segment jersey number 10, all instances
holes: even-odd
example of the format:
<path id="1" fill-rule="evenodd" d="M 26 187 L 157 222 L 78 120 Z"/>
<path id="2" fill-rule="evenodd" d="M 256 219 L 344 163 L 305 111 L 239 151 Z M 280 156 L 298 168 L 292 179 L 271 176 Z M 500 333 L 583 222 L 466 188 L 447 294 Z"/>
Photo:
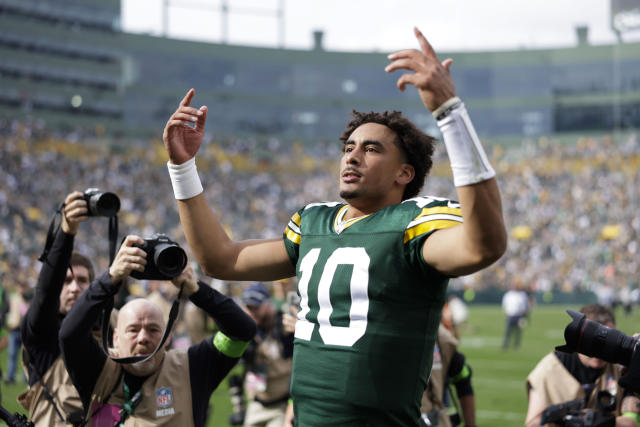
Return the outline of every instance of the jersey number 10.
<path id="1" fill-rule="evenodd" d="M 317 298 L 319 309 L 317 316 L 320 336 L 324 344 L 352 347 L 366 332 L 369 304 L 368 291 L 370 258 L 364 248 L 358 247 L 343 247 L 335 250 L 328 258 L 321 275 L 318 287 Z M 309 284 L 314 267 L 318 260 L 321 250 L 320 248 L 313 248 L 305 255 L 300 264 L 301 277 L 298 286 L 300 297 L 300 310 L 295 329 L 295 337 L 304 340 L 309 341 L 316 325 L 308 320 L 305 316 L 310 312 L 309 301 Z M 349 326 L 333 326 L 330 322 L 330 317 L 333 311 L 330 299 L 330 292 L 337 266 L 341 264 L 353 265 L 353 271 L 349 285 L 351 298 L 351 305 L 349 313 Z"/>

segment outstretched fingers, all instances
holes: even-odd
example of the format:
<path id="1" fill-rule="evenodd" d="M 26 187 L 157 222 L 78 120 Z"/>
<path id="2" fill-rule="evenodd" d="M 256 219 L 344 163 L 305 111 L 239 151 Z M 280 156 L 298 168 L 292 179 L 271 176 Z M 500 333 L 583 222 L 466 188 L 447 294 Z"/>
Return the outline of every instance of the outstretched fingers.
<path id="1" fill-rule="evenodd" d="M 448 58 L 443 61 L 442 61 L 441 65 L 448 71 L 446 72 L 450 72 L 450 68 L 453 62 L 453 60 L 452 58 Z"/>
<path id="2" fill-rule="evenodd" d="M 422 64 L 421 64 L 412 57 L 395 57 L 390 64 L 385 67 L 385 72 L 391 72 L 395 71 L 399 69 L 405 69 L 410 70 L 414 72 L 418 72 L 421 68 Z"/>
<path id="3" fill-rule="evenodd" d="M 419 81 L 419 76 L 416 74 L 403 74 L 397 81 L 396 85 L 400 91 L 404 91 L 406 87 L 407 84 L 410 84 L 416 87 L 418 87 Z"/>
<path id="4" fill-rule="evenodd" d="M 192 87 L 187 93 L 183 99 L 181 100 L 180 104 L 181 108 L 183 106 L 189 106 L 195 94 L 195 91 Z"/>
<path id="5" fill-rule="evenodd" d="M 205 127 L 208 109 L 207 106 L 201 106 L 199 110 L 198 110 L 196 123 L 195 130 L 198 132 L 203 132 Z"/>
<path id="6" fill-rule="evenodd" d="M 437 61 L 437 56 L 435 51 L 426 38 L 418 28 L 414 26 L 414 33 L 419 43 L 422 52 L 429 57 Z"/>

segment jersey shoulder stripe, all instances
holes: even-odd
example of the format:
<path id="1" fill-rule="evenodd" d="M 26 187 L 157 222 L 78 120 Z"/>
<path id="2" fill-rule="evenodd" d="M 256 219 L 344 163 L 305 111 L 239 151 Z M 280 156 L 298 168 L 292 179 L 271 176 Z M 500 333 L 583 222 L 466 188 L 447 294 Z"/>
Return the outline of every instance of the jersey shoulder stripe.
<path id="1" fill-rule="evenodd" d="M 317 203 L 311 203 L 307 205 L 299 211 L 293 214 L 288 223 L 286 228 L 284 232 L 285 237 L 292 242 L 297 245 L 299 245 L 301 240 L 302 234 L 301 230 L 302 216 L 303 212 L 313 208 L 321 207 L 332 208 L 342 203 L 338 202 L 319 202 Z"/>
<path id="2" fill-rule="evenodd" d="M 460 205 L 456 202 L 445 199 L 429 197 L 412 199 L 418 206 L 422 208 L 418 215 L 407 225 L 404 235 L 404 244 L 416 238 L 440 229 L 448 228 L 460 225 L 463 221 Z"/>

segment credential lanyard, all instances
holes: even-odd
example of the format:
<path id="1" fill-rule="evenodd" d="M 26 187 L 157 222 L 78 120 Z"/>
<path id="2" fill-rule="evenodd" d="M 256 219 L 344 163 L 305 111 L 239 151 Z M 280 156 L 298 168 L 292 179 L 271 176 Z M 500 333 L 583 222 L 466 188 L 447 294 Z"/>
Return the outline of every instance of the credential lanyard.
<path id="1" fill-rule="evenodd" d="M 128 417 L 134 413 L 135 409 L 142 400 L 142 385 L 140 388 L 131 398 L 130 393 L 130 389 L 126 383 L 126 382 L 123 378 L 123 385 L 124 395 L 125 401 L 119 413 L 120 417 L 117 427 L 124 427 L 124 423 Z"/>

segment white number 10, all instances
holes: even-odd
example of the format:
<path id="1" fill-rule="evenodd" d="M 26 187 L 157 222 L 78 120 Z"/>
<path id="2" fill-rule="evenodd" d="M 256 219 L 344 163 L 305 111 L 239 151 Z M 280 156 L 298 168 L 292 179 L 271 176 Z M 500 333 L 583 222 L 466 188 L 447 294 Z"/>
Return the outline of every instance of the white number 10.
<path id="1" fill-rule="evenodd" d="M 352 248 L 346 247 L 336 249 L 327 260 L 319 282 L 317 300 L 320 308 L 317 317 L 320 337 L 325 344 L 345 346 L 349 347 L 356 343 L 365 333 L 367 325 L 367 318 L 369 305 L 368 290 L 370 259 L 364 248 Z M 333 309 L 330 299 L 330 290 L 336 269 L 339 264 L 354 265 L 350 283 L 351 307 L 349 313 L 350 322 L 348 327 L 330 325 L 330 319 Z M 295 337 L 301 339 L 309 341 L 315 325 L 306 319 L 306 315 L 310 312 L 308 288 L 313 269 L 318 259 L 321 249 L 315 248 L 308 252 L 302 260 L 300 266 L 301 278 L 298 285 L 301 298 L 298 319 L 295 329 Z"/>

